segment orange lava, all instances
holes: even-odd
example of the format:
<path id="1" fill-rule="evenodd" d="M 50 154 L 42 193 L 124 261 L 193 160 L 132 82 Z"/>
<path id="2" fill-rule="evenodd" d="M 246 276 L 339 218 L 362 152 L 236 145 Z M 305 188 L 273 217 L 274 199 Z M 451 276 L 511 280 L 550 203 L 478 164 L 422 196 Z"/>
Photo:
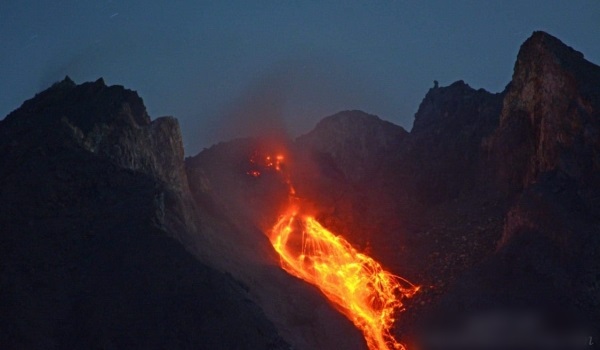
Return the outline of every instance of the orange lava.
<path id="1" fill-rule="evenodd" d="M 413 296 L 420 288 L 405 279 L 385 271 L 379 263 L 370 257 L 357 251 L 342 237 L 324 228 L 314 217 L 301 214 L 300 202 L 295 196 L 295 191 L 288 178 L 290 203 L 284 214 L 281 215 L 269 233 L 269 238 L 274 248 L 280 256 L 282 268 L 289 273 L 318 287 L 335 306 L 363 332 L 369 349 L 376 350 L 405 349 L 404 345 L 400 343 L 391 335 L 390 330 L 395 320 L 395 314 L 404 307 L 400 299 Z M 284 157 L 280 155 L 274 157 L 267 157 L 264 163 L 267 167 L 280 172 Z M 253 158 L 250 163 L 257 163 Z"/>
<path id="2" fill-rule="evenodd" d="M 270 240 L 281 258 L 281 266 L 289 273 L 317 286 L 338 308 L 348 318 L 363 332 L 369 349 L 373 350 L 396 349 L 406 349 L 389 333 L 394 321 L 394 314 L 403 307 L 400 298 L 412 296 L 419 289 L 404 279 L 383 270 L 380 264 L 368 256 L 358 252 L 343 238 L 332 233 L 311 216 L 301 216 L 293 209 L 280 217 L 271 231 Z"/>

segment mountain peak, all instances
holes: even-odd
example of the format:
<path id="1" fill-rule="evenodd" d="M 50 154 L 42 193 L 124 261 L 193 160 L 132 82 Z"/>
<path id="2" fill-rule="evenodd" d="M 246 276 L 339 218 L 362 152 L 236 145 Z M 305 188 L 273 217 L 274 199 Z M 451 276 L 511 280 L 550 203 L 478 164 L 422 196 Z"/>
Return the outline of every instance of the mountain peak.
<path id="1" fill-rule="evenodd" d="M 150 125 L 150 118 L 147 113 L 143 100 L 135 91 L 127 89 L 119 85 L 107 86 L 101 77 L 95 81 L 77 84 L 67 75 L 63 80 L 55 83 L 47 89 L 37 94 L 31 99 L 25 101 L 21 107 L 11 113 L 5 118 L 7 122 L 26 119 L 37 124 L 52 122 L 58 119 L 65 118 L 85 132 L 89 132 L 96 124 L 108 124 L 116 122 L 140 126 Z"/>
<path id="2" fill-rule="evenodd" d="M 67 74 L 64 79 L 53 84 L 52 87 L 53 88 L 71 88 L 76 86 L 76 84 Z"/>
<path id="3" fill-rule="evenodd" d="M 341 123 L 349 122 L 353 124 L 357 123 L 362 124 L 393 124 L 383 120 L 378 117 L 378 116 L 370 114 L 360 110 L 347 110 L 339 112 L 327 117 L 323 118 L 317 125 L 315 129 L 337 125 Z M 394 125 L 396 128 L 402 128 L 398 126 Z"/>
<path id="4" fill-rule="evenodd" d="M 594 70 L 598 67 L 585 59 L 582 53 L 565 44 L 557 38 L 545 32 L 540 31 L 536 31 L 521 45 L 514 68 L 513 83 L 518 82 L 521 78 L 533 75 L 542 76 L 551 76 L 558 72 L 569 72 L 576 80 L 585 81 L 589 79 L 588 75 L 590 70 Z"/>
<path id="5" fill-rule="evenodd" d="M 481 123 L 482 122 L 478 116 L 488 113 L 479 113 L 488 105 L 491 100 L 498 100 L 498 94 L 493 94 L 488 92 L 483 89 L 475 90 L 462 80 L 459 80 L 445 87 L 441 87 L 437 86 L 430 89 L 421 103 L 415 117 L 411 134 L 430 133 L 439 134 L 441 130 L 461 128 L 465 124 Z M 494 123 L 494 118 L 490 117 Z"/>
<path id="6" fill-rule="evenodd" d="M 560 60 L 564 60 L 576 58 L 577 59 L 583 59 L 584 55 L 580 52 L 565 44 L 557 38 L 543 31 L 535 31 L 522 45 L 520 49 L 519 56 L 524 55 L 547 55 L 549 54 Z"/>
<path id="7" fill-rule="evenodd" d="M 322 119 L 313 130 L 297 139 L 296 144 L 310 151 L 330 156 L 336 162 L 338 167 L 346 177 L 355 181 L 366 175 L 367 169 L 380 161 L 379 157 L 392 149 L 397 149 L 409 133 L 402 127 L 381 119 L 376 116 L 357 110 L 349 110 L 340 112 Z"/>
<path id="8" fill-rule="evenodd" d="M 356 142 L 362 144 L 368 144 L 372 142 L 380 147 L 387 147 L 388 144 L 393 144 L 402 139 L 409 133 L 402 127 L 381 119 L 377 116 L 358 110 L 342 111 L 322 119 L 311 132 L 300 137 L 301 140 L 325 141 L 333 148 L 345 144 Z M 338 145 L 334 147 L 332 143 Z"/>
<path id="9" fill-rule="evenodd" d="M 141 97 L 136 92 L 119 85 L 107 86 L 102 77 L 92 82 L 77 84 L 67 77 L 23 103 L 21 107 L 10 113 L 4 120 L 0 121 L 0 132 L 8 138 L 17 136 L 23 138 L 23 142 L 34 148 L 40 144 L 56 142 L 61 144 L 72 140 L 83 149 L 110 159 L 114 163 L 122 167 L 143 172 L 166 183 L 178 188 L 186 186 L 187 180 L 183 180 L 183 146 L 179 125 L 176 119 L 171 117 L 162 117 L 151 121 Z M 43 142 L 39 134 L 43 134 Z"/>

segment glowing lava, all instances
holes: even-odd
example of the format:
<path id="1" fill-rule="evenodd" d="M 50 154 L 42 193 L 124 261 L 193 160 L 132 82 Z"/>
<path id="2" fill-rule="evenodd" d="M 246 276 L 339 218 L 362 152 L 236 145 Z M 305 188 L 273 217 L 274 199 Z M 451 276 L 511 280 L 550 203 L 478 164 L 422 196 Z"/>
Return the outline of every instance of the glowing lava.
<path id="1" fill-rule="evenodd" d="M 412 296 L 419 288 L 407 281 L 384 270 L 381 265 L 371 258 L 356 251 L 345 239 L 330 232 L 311 216 L 300 216 L 295 209 L 281 216 L 272 229 L 270 239 L 275 249 L 281 257 L 282 267 L 289 273 L 317 286 L 338 308 L 346 316 L 362 331 L 371 350 L 395 349 L 404 349 L 404 346 L 395 340 L 389 331 L 394 321 L 394 313 L 403 307 L 400 298 Z"/>
<path id="2" fill-rule="evenodd" d="M 323 227 L 314 217 L 301 214 L 300 201 L 294 196 L 295 192 L 290 183 L 290 206 L 272 228 L 269 234 L 270 241 L 280 256 L 282 268 L 289 273 L 318 287 L 333 304 L 362 331 L 370 350 L 406 349 L 390 334 L 390 329 L 394 322 L 394 314 L 402 309 L 401 298 L 413 296 L 419 288 L 402 278 L 385 271 L 380 264 L 370 257 L 357 251 L 346 240 Z M 275 163 L 270 156 L 266 159 L 267 166 L 279 171 L 283 157 L 277 155 Z"/>

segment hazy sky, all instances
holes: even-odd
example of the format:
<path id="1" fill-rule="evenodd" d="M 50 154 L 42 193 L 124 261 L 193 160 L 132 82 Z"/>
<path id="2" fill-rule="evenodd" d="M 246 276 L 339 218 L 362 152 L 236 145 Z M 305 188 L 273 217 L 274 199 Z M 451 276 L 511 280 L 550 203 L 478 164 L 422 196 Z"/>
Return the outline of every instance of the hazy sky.
<path id="1" fill-rule="evenodd" d="M 78 83 L 103 77 L 108 84 L 119 84 L 138 91 L 144 100 L 152 117 L 172 115 L 178 118 L 183 131 L 187 154 L 195 154 L 202 148 L 218 141 L 268 128 L 281 117 L 293 135 L 306 132 L 322 117 L 347 109 L 361 109 L 401 125 L 410 130 L 417 107 L 435 78 L 443 86 L 462 79 L 473 87 L 498 92 L 509 82 L 519 45 L 536 29 L 546 30 L 581 52 L 592 62 L 600 63 L 600 1 L 478 1 L 182 1 L 0 0 L 0 116 L 4 116 L 27 99 L 68 74 Z"/>

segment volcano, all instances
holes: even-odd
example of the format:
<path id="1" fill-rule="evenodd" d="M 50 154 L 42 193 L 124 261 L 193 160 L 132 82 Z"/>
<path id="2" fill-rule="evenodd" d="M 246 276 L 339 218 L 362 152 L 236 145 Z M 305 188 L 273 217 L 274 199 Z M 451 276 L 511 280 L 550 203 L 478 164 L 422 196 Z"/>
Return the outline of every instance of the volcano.
<path id="1" fill-rule="evenodd" d="M 550 34 L 536 31 L 520 48 L 511 81 L 500 94 L 475 89 L 461 80 L 443 88 L 435 84 L 420 103 L 411 132 L 363 111 L 344 111 L 322 119 L 311 132 L 293 139 L 283 137 L 246 138 L 224 141 L 185 159 L 179 123 L 173 117 L 150 118 L 139 94 L 120 86 L 107 86 L 102 79 L 78 85 L 68 77 L 27 101 L 0 122 L 0 344 L 2 349 L 131 349 L 556 349 L 591 349 L 600 337 L 600 259 L 600 68 Z"/>

